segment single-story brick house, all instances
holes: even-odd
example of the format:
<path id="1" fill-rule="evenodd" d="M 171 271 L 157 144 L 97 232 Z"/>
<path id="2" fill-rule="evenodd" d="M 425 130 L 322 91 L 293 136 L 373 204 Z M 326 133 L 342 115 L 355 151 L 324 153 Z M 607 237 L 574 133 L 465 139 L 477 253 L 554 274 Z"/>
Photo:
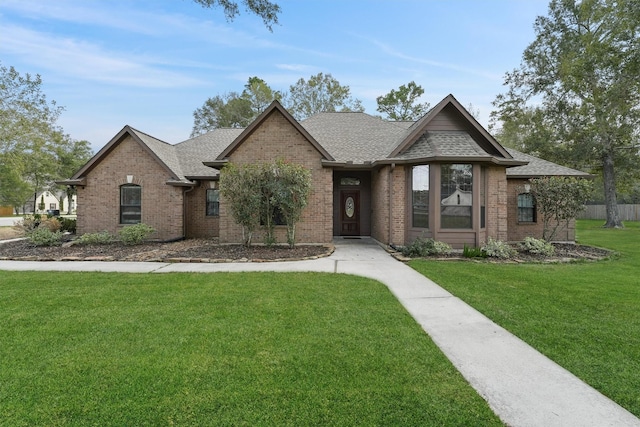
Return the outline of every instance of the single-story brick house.
<path id="1" fill-rule="evenodd" d="M 536 212 L 535 201 L 527 191 L 529 178 L 551 175 L 585 177 L 589 175 L 501 146 L 465 109 L 453 96 L 449 95 L 416 122 L 391 122 L 363 113 L 321 113 L 299 122 L 276 100 L 246 129 L 218 129 L 173 145 L 126 126 L 65 184 L 77 186 L 77 232 L 116 231 L 127 224 L 143 222 L 156 228 L 155 238 L 163 240 L 198 237 L 217 237 L 221 243 L 242 242 L 241 227 L 236 224 L 219 193 L 218 176 L 227 163 L 245 164 L 283 159 L 305 166 L 312 173 L 312 189 L 308 205 L 296 230 L 297 241 L 303 243 L 327 243 L 337 236 L 370 236 L 385 244 L 405 245 L 422 235 L 458 246 L 479 246 L 490 237 L 505 241 L 518 241 L 527 236 L 542 236 L 542 223 Z M 561 233 L 559 240 L 574 241 L 574 229 L 572 225 Z M 285 227 L 276 230 L 280 242 L 286 241 Z"/>

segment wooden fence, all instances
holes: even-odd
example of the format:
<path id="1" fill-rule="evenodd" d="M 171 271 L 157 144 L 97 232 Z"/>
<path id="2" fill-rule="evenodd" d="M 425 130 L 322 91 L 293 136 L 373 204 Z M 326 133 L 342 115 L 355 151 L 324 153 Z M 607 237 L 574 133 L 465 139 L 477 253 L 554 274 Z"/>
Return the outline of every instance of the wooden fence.
<path id="1" fill-rule="evenodd" d="M 640 204 L 620 204 L 618 205 L 621 221 L 640 221 Z M 587 205 L 585 210 L 581 214 L 577 215 L 579 219 L 597 219 L 606 220 L 606 210 L 605 205 Z"/>

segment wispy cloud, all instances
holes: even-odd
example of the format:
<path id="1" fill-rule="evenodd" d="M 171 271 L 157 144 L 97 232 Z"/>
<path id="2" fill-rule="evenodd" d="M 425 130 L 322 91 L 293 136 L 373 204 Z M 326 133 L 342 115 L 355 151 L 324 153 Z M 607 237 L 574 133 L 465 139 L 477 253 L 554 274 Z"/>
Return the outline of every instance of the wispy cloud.
<path id="1" fill-rule="evenodd" d="M 288 71 L 305 72 L 307 72 L 315 68 L 315 67 L 303 64 L 275 64 L 276 68 Z"/>
<path id="2" fill-rule="evenodd" d="M 44 69 L 48 69 L 74 78 L 102 83 L 146 87 L 164 88 L 189 86 L 201 84 L 201 81 L 174 71 L 163 69 L 162 59 L 156 61 L 152 58 L 142 56 L 134 58 L 116 53 L 104 51 L 99 45 L 71 38 L 62 38 L 51 34 L 43 33 L 4 23 L 5 35 L 0 46 L 0 52 L 8 53 L 22 56 L 26 61 Z"/>
<path id="3" fill-rule="evenodd" d="M 463 73 L 477 76 L 492 80 L 498 81 L 501 80 L 502 76 L 497 74 L 474 68 L 428 59 L 409 55 L 387 44 L 375 39 L 366 39 L 380 49 L 381 51 L 390 56 L 411 62 L 439 68 Z"/>

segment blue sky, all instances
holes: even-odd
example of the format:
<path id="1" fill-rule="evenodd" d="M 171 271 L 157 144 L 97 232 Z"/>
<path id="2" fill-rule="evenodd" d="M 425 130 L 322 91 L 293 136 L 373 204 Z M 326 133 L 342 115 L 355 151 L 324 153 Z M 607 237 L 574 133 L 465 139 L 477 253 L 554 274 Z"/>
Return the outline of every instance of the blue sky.
<path id="1" fill-rule="evenodd" d="M 221 9 L 204 9 L 190 0 L 0 0 L 0 60 L 4 66 L 14 66 L 21 73 L 41 74 L 45 95 L 66 108 L 58 123 L 75 139 L 87 139 L 97 151 L 127 124 L 170 143 L 176 143 L 188 138 L 193 124 L 193 113 L 208 97 L 241 90 L 249 77 L 258 75 L 274 89 L 286 90 L 300 78 L 306 79 L 320 72 L 328 73 L 350 88 L 353 96 L 360 99 L 369 114 L 377 114 L 375 98 L 413 80 L 426 90 L 422 100 L 435 104 L 451 92 L 465 107 L 471 104 L 480 112 L 479 121 L 486 126 L 494 97 L 503 91 L 503 75 L 519 65 L 523 50 L 534 39 L 533 24 L 536 16 L 547 14 L 547 0 L 277 0 L 281 8 L 280 23 L 269 32 L 258 17 L 244 13 L 231 23 L 226 21 Z"/>

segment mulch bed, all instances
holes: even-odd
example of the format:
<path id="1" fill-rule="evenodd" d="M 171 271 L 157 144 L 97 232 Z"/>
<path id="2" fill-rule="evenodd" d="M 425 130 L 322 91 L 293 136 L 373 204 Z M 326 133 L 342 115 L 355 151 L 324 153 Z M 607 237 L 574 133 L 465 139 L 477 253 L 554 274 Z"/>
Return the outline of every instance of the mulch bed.
<path id="1" fill-rule="evenodd" d="M 61 246 L 45 247 L 38 247 L 25 240 L 0 243 L 0 260 L 64 261 L 76 261 L 80 260 L 101 261 L 145 261 L 168 262 L 250 262 L 311 259 L 330 255 L 334 248 L 328 245 L 296 245 L 293 249 L 286 246 L 276 246 L 268 247 L 260 245 L 255 245 L 249 248 L 239 245 L 219 245 L 214 240 L 200 239 L 187 239 L 179 241 L 166 243 L 152 242 L 129 246 L 117 243 L 94 245 L 80 245 L 67 242 Z"/>
<path id="2" fill-rule="evenodd" d="M 210 239 L 188 239 L 169 243 L 153 242 L 130 246 L 117 243 L 94 245 L 80 245 L 67 241 L 62 246 L 38 247 L 25 240 L 0 243 L 0 260 L 59 261 L 144 261 L 167 262 L 255 262 L 313 259 L 330 255 L 333 251 L 333 245 L 296 245 L 293 249 L 286 246 L 276 245 L 269 247 L 262 245 L 254 245 L 250 248 L 240 245 L 221 245 Z M 444 256 L 434 256 L 427 259 L 514 263 L 537 262 L 567 262 L 581 260 L 594 261 L 604 259 L 612 255 L 610 250 L 575 244 L 554 244 L 556 249 L 554 255 L 550 257 L 521 252 L 516 257 L 506 260 L 491 258 L 464 258 L 460 252 Z M 399 253 L 395 253 L 396 258 L 402 261 L 409 261 Z"/>
<path id="3" fill-rule="evenodd" d="M 442 260 L 450 260 L 501 263 L 551 263 L 581 261 L 596 261 L 605 259 L 613 255 L 615 252 L 606 249 L 577 244 L 558 243 L 554 243 L 555 252 L 553 256 L 548 256 L 533 254 L 527 252 L 519 251 L 515 257 L 507 259 L 489 258 L 464 258 L 460 250 L 447 255 L 435 255 L 425 259 Z M 401 255 L 395 257 L 403 261 L 409 260 Z"/>

